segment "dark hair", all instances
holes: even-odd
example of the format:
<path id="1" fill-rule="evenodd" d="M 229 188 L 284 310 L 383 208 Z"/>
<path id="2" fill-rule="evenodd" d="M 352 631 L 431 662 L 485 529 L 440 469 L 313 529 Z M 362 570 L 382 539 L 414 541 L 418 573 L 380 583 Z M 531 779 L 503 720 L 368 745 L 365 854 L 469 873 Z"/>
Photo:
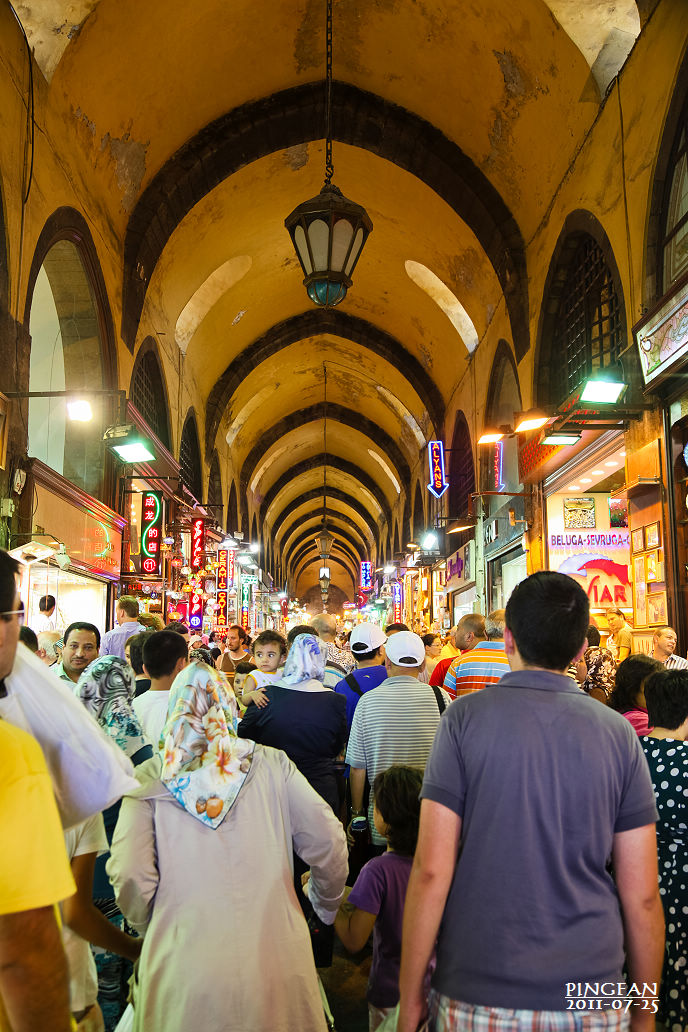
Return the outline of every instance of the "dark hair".
<path id="1" fill-rule="evenodd" d="M 119 597 L 116 603 L 116 609 L 121 609 L 129 618 L 137 618 L 139 614 L 139 601 L 133 596 L 124 595 Z"/>
<path id="2" fill-rule="evenodd" d="M 251 646 L 251 638 L 247 631 L 241 626 L 237 624 L 233 624 L 228 627 L 228 632 L 234 630 L 238 632 L 240 640 L 244 645 Z"/>
<path id="3" fill-rule="evenodd" d="M 56 601 L 55 597 L 49 594 L 46 594 L 39 599 L 39 612 L 46 612 L 53 609 L 56 605 Z"/>
<path id="4" fill-rule="evenodd" d="M 17 592 L 17 577 L 19 570 L 19 563 L 4 550 L 0 550 L 0 612 L 7 613 L 12 611 L 15 607 L 15 603 Z"/>
<path id="5" fill-rule="evenodd" d="M 248 674 L 253 672 L 257 670 L 257 668 L 253 662 L 247 661 L 241 661 L 236 664 L 235 670 L 235 674 Z"/>
<path id="6" fill-rule="evenodd" d="M 425 647 L 430 647 L 436 639 L 440 637 L 438 633 L 429 633 L 422 636 L 422 640 Z"/>
<path id="7" fill-rule="evenodd" d="M 94 624 L 87 622 L 73 622 L 66 629 L 63 636 L 64 646 L 66 646 L 71 632 L 76 631 L 85 631 L 93 633 L 96 639 L 96 645 L 99 650 L 101 638 L 99 630 Z"/>
<path id="8" fill-rule="evenodd" d="M 182 621 L 171 621 L 166 625 L 165 630 L 173 632 L 183 636 L 189 635 L 189 629 Z"/>
<path id="9" fill-rule="evenodd" d="M 311 626 L 306 624 L 297 625 L 290 630 L 287 635 L 287 646 L 290 647 L 293 643 L 296 637 L 301 634 L 308 634 L 313 635 L 313 630 Z"/>
<path id="10" fill-rule="evenodd" d="M 188 657 L 190 661 L 199 661 L 209 666 L 214 667 L 213 658 L 208 648 L 204 646 L 199 646 L 190 650 Z"/>
<path id="11" fill-rule="evenodd" d="M 388 635 L 393 632 L 406 631 L 410 630 L 408 626 L 404 623 L 400 622 L 394 622 L 385 626 L 384 631 Z"/>
<path id="12" fill-rule="evenodd" d="M 596 647 L 600 645 L 601 637 L 599 630 L 596 625 L 590 624 L 587 630 L 586 636 L 589 647 Z"/>
<path id="13" fill-rule="evenodd" d="M 375 804 L 387 827 L 387 840 L 394 851 L 403 855 L 413 856 L 417 844 L 420 810 L 420 793 L 423 781 L 423 772 L 420 768 L 398 765 L 394 765 L 376 776 L 373 786 Z"/>
<path id="14" fill-rule="evenodd" d="M 36 653 L 39 647 L 36 633 L 29 627 L 25 625 L 21 625 L 19 631 L 19 640 L 25 644 L 32 652 Z"/>
<path id="15" fill-rule="evenodd" d="M 151 633 L 143 645 L 143 662 L 150 677 L 155 679 L 170 675 L 174 669 L 179 660 L 188 656 L 188 645 L 183 636 L 168 627 L 167 629 Z"/>
<path id="16" fill-rule="evenodd" d="M 383 646 L 378 646 L 377 648 L 363 653 L 355 652 L 351 652 L 357 662 L 365 662 L 373 659 L 380 654 L 380 650 Z"/>
<path id="17" fill-rule="evenodd" d="M 271 644 L 278 646 L 282 654 L 286 656 L 287 647 L 286 642 L 284 637 L 276 631 L 268 629 L 259 633 L 252 643 L 252 649 L 254 656 L 257 647 L 264 646 Z"/>
<path id="18" fill-rule="evenodd" d="M 609 698 L 608 705 L 618 712 L 623 713 L 637 706 L 636 698 L 646 678 L 651 674 L 664 670 L 662 663 L 642 653 L 629 656 L 618 665 L 616 672 L 615 686 Z"/>
<path id="19" fill-rule="evenodd" d="M 681 726 L 688 717 L 688 670 L 674 669 L 669 670 L 665 668 L 650 675 L 645 682 L 644 688 L 648 714 L 648 722 L 650 726 L 674 730 Z"/>
<path id="20" fill-rule="evenodd" d="M 524 579 L 513 589 L 505 610 L 505 624 L 513 635 L 519 654 L 527 665 L 558 671 L 565 670 L 584 644 L 586 632 L 589 625 L 589 600 L 583 589 L 573 578 L 557 572 L 541 571 Z"/>
<path id="21" fill-rule="evenodd" d="M 156 631 L 151 630 L 143 632 L 140 632 L 129 637 L 124 645 L 129 648 L 130 664 L 136 675 L 143 675 L 143 647 L 146 640 Z"/>
<path id="22" fill-rule="evenodd" d="M 626 618 L 626 615 L 620 608 L 616 607 L 608 607 L 606 611 L 606 615 L 613 614 L 623 618 L 625 622 Z"/>

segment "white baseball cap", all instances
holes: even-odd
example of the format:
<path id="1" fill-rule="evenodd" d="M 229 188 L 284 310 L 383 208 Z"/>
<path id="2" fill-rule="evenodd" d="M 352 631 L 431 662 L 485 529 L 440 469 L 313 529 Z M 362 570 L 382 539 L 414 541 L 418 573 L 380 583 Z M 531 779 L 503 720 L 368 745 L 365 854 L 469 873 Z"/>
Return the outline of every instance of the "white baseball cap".
<path id="1" fill-rule="evenodd" d="M 425 659 L 425 647 L 419 635 L 409 631 L 401 631 L 390 636 L 387 641 L 385 650 L 387 658 L 396 666 L 405 667 L 416 667 L 421 665 Z"/>
<path id="2" fill-rule="evenodd" d="M 352 631 L 349 644 L 352 654 L 357 655 L 361 655 L 376 650 L 386 642 L 387 638 L 379 625 L 371 622 L 359 623 Z"/>

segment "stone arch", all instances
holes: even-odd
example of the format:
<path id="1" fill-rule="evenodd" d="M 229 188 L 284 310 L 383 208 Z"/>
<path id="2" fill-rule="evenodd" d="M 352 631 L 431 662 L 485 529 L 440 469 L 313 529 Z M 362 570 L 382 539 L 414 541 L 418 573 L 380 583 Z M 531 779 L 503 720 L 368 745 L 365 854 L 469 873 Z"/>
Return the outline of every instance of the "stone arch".
<path id="1" fill-rule="evenodd" d="M 560 379 L 567 366 L 557 349 L 556 334 L 560 311 L 561 302 L 581 246 L 587 240 L 592 240 L 600 251 L 621 311 L 619 326 L 623 339 L 619 346 L 619 351 L 623 351 L 627 328 L 623 289 L 617 265 L 608 237 L 601 223 L 589 211 L 577 210 L 567 216 L 554 249 L 545 283 L 539 318 L 535 367 L 536 372 L 535 393 L 537 404 L 546 408 L 556 407 L 563 401 L 565 396 L 557 397 L 562 391 Z"/>
<path id="2" fill-rule="evenodd" d="M 356 478 L 364 488 L 369 491 L 378 502 L 387 521 L 391 523 L 392 515 L 390 506 L 387 498 L 376 480 L 354 463 L 331 454 L 320 453 L 302 461 L 289 468 L 270 488 L 266 493 L 260 506 L 260 518 L 263 523 L 270 506 L 281 490 L 289 484 L 297 477 L 314 469 L 322 467 L 326 464 L 331 469 L 347 473 Z"/>
<path id="3" fill-rule="evenodd" d="M 228 498 L 227 517 L 226 530 L 228 534 L 232 534 L 239 530 L 237 496 L 236 484 L 232 478 Z"/>
<path id="4" fill-rule="evenodd" d="M 412 527 L 412 539 L 415 543 L 420 544 L 420 538 L 425 528 L 425 517 L 423 501 L 423 493 L 421 489 L 420 482 L 417 482 L 415 489 Z"/>
<path id="5" fill-rule="evenodd" d="M 281 543 L 289 538 L 298 524 L 314 518 L 322 519 L 325 514 L 324 507 L 318 507 L 309 511 L 307 516 L 296 517 L 286 528 L 282 529 L 282 524 L 277 519 L 274 525 L 272 539 L 276 538 L 278 532 L 281 532 Z M 364 558 L 368 556 L 369 545 L 361 528 L 352 517 L 345 513 L 337 512 L 336 517 L 337 521 L 346 525 L 359 539 L 358 547 L 362 549 Z M 334 515 L 329 509 L 327 514 L 330 518 Z M 335 525 L 337 533 L 341 533 L 341 529 Z M 315 527 L 308 533 L 315 533 Z"/>
<path id="6" fill-rule="evenodd" d="M 240 106 L 205 126 L 164 164 L 141 195 L 128 222 L 125 240 L 121 335 L 129 348 L 133 347 L 147 289 L 162 251 L 177 225 L 208 192 L 239 169 L 268 154 L 325 138 L 325 90 L 322 81 L 297 86 Z M 332 124 L 336 141 L 363 148 L 391 162 L 415 176 L 437 193 L 473 231 L 495 270 L 506 301 L 516 352 L 520 360 L 529 348 L 527 272 L 524 243 L 519 227 L 498 191 L 465 153 L 434 126 L 402 107 L 351 84 L 334 81 L 332 91 Z"/>
<path id="7" fill-rule="evenodd" d="M 192 406 L 188 412 L 184 424 L 180 440 L 179 459 L 182 480 L 198 503 L 202 501 L 202 478 L 201 455 L 197 425 L 195 413 Z"/>
<path id="8" fill-rule="evenodd" d="M 467 421 L 463 411 L 458 410 L 455 419 L 449 461 L 449 472 L 448 513 L 449 517 L 463 516 L 467 514 L 471 494 L 476 491 L 475 478 L 475 470 L 472 443 Z"/>
<path id="9" fill-rule="evenodd" d="M 129 395 L 131 401 L 142 415 L 153 432 L 167 449 L 171 450 L 169 399 L 165 378 L 159 355 L 158 345 L 154 338 L 149 336 L 143 342 L 138 352 L 131 377 Z"/>
<path id="10" fill-rule="evenodd" d="M 485 412 L 485 426 L 499 426 L 513 423 L 514 413 L 522 410 L 522 399 L 518 372 L 512 351 L 507 341 L 500 339 L 495 353 L 488 387 Z M 518 459 L 518 446 L 514 437 L 504 439 L 494 446 L 488 446 L 481 452 L 480 485 L 483 490 L 500 490 L 507 485 L 519 484 Z M 498 485 L 491 479 L 495 466 L 495 450 L 497 450 L 504 474 L 504 481 Z"/>
<path id="11" fill-rule="evenodd" d="M 208 483 L 206 507 L 212 520 L 220 526 L 224 525 L 224 510 L 222 480 L 218 455 L 216 451 L 212 454 Z"/>
<path id="12" fill-rule="evenodd" d="M 378 547 L 380 534 L 377 524 L 366 508 L 354 497 L 350 494 L 333 487 L 328 487 L 327 492 L 328 501 L 341 501 L 360 516 L 371 532 L 377 548 Z M 322 489 L 319 487 L 312 490 L 305 492 L 293 500 L 283 508 L 272 523 L 272 533 L 276 537 L 282 522 L 298 508 L 309 501 L 319 500 L 322 496 Z M 333 506 L 327 505 L 332 511 L 336 512 Z"/>

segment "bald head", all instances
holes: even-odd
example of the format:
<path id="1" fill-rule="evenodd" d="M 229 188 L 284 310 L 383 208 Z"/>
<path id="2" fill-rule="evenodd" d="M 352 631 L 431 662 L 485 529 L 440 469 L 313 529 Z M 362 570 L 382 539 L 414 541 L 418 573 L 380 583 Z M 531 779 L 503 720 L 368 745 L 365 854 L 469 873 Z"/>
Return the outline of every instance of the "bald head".
<path id="1" fill-rule="evenodd" d="M 49 666 L 55 664 L 60 658 L 55 648 L 55 643 L 61 639 L 61 632 L 55 631 L 43 631 L 38 634 L 38 650 L 37 655 Z"/>
<path id="2" fill-rule="evenodd" d="M 486 639 L 485 623 L 485 619 L 483 615 L 478 613 L 470 613 L 461 617 L 457 626 L 454 636 L 455 647 L 461 651 L 465 651 L 473 647 L 479 641 Z"/>
<path id="3" fill-rule="evenodd" d="M 310 623 L 311 628 L 323 641 L 334 641 L 336 630 L 336 619 L 332 614 L 324 613 L 320 613 L 313 617 Z"/>

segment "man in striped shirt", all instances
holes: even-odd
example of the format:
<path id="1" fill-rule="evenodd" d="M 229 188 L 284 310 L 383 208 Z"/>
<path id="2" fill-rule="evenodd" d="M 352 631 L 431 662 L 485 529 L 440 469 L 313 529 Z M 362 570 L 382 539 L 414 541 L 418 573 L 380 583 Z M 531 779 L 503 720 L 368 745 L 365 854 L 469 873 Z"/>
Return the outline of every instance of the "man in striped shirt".
<path id="1" fill-rule="evenodd" d="M 653 637 L 653 650 L 652 654 L 653 658 L 663 663 L 667 669 L 688 669 L 688 660 L 676 655 L 675 651 L 677 643 L 677 635 L 675 630 L 668 626 L 655 629 Z"/>
<path id="2" fill-rule="evenodd" d="M 450 697 L 455 698 L 475 692 L 489 685 L 497 683 L 503 675 L 509 671 L 509 665 L 504 646 L 504 609 L 492 611 L 485 620 L 485 631 L 487 640 L 477 642 L 474 648 L 458 657 L 449 667 L 445 676 L 444 688 Z"/>
<path id="3" fill-rule="evenodd" d="M 386 680 L 363 695 L 358 702 L 353 718 L 345 762 L 350 765 L 350 784 L 353 816 L 365 816 L 363 800 L 366 778 L 371 787 L 377 774 L 396 764 L 424 767 L 429 755 L 442 712 L 451 699 L 440 690 L 418 681 L 418 676 L 425 664 L 425 648 L 421 638 L 412 632 L 402 631 L 388 637 L 385 647 Z M 371 792 L 367 815 L 373 844 L 380 853 L 386 845 L 386 840 L 375 831 L 373 819 L 373 797 Z"/>

